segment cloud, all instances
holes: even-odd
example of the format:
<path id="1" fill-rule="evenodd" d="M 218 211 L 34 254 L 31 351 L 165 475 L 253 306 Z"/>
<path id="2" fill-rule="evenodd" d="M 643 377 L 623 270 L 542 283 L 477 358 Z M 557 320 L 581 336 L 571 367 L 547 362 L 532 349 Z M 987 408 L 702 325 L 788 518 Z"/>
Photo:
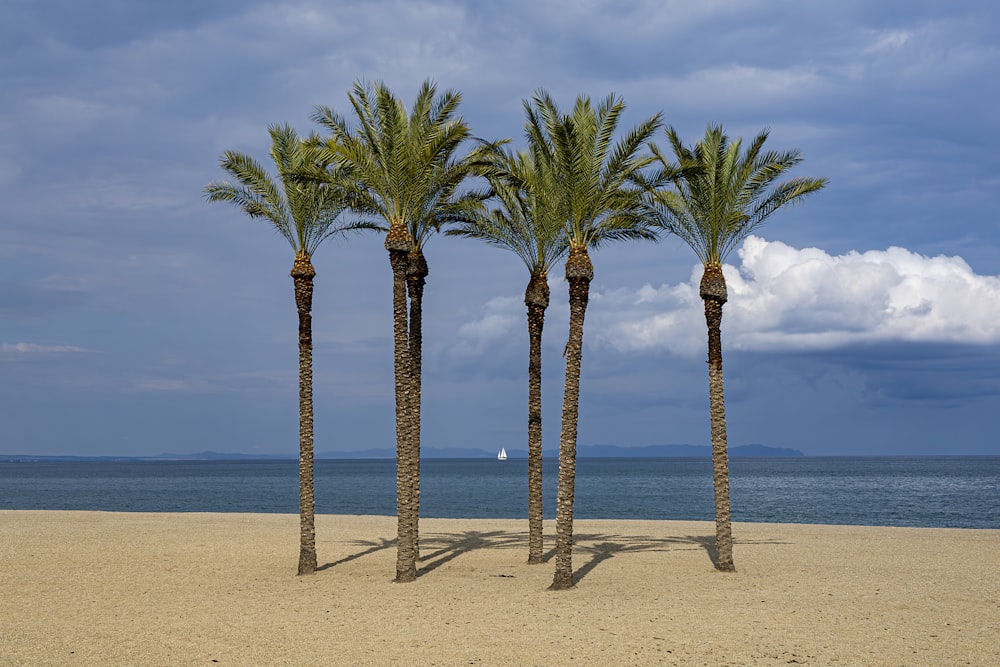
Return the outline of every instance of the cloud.
<path id="1" fill-rule="evenodd" d="M 18 355 L 62 354 L 67 353 L 84 353 L 93 351 L 82 347 L 63 345 L 43 345 L 32 343 L 19 342 L 11 344 L 6 343 L 0 344 L 0 354 L 13 356 Z"/>
<path id="2" fill-rule="evenodd" d="M 855 376 L 861 383 L 859 390 L 867 405 L 892 406 L 917 403 L 942 408 L 961 408 L 986 397 L 1000 396 L 1000 380 L 994 372 L 998 358 L 996 347 L 945 343 L 909 343 L 902 345 L 887 343 L 876 343 L 863 346 L 803 354 L 786 366 L 800 377 L 822 377 L 828 383 L 831 377 L 844 373 Z"/>
<path id="3" fill-rule="evenodd" d="M 902 47 L 913 37 L 913 33 L 907 30 L 891 29 L 889 30 L 879 31 L 874 37 L 871 44 L 861 52 L 865 55 L 877 54 L 896 51 Z"/>
<path id="4" fill-rule="evenodd" d="M 184 364 L 185 368 L 168 370 L 162 368 L 153 370 L 141 376 L 114 380 L 121 383 L 124 393 L 141 393 L 145 392 L 202 394 L 209 393 L 238 393 L 277 392 L 291 395 L 297 387 L 297 374 L 292 370 L 259 370 L 207 375 L 185 369 L 191 364 Z"/>
<path id="5" fill-rule="evenodd" d="M 135 381 L 132 388 L 136 391 L 175 392 L 205 391 L 205 387 L 202 383 L 185 380 L 173 379 L 152 378 Z"/>
<path id="6" fill-rule="evenodd" d="M 902 248 L 831 255 L 817 247 L 800 249 L 751 235 L 737 252 L 741 264 L 724 266 L 730 297 L 725 309 L 723 331 L 727 348 L 763 351 L 800 350 L 827 350 L 863 344 L 894 342 L 981 345 L 1000 342 L 1000 276 L 977 275 L 961 257 L 927 257 Z M 697 291 L 702 269 L 695 265 L 688 282 L 672 285 L 592 290 L 586 328 L 588 341 L 626 353 L 662 351 L 686 357 L 701 353 L 706 346 L 702 302 Z M 492 342 L 514 333 L 521 319 L 512 297 L 490 300 L 479 318 L 462 326 L 458 333 L 465 353 L 486 350 Z"/>
<path id="7" fill-rule="evenodd" d="M 674 84 L 678 99 L 698 107 L 711 106 L 723 108 L 728 100 L 737 97 L 741 100 L 741 106 L 751 105 L 757 107 L 767 108 L 779 103 L 808 100 L 825 93 L 829 87 L 821 75 L 812 68 L 798 66 L 787 68 L 770 68 L 733 64 L 711 67 L 692 72 Z"/>
<path id="8" fill-rule="evenodd" d="M 521 379 L 527 371 L 529 341 L 523 293 L 513 296 L 504 295 L 488 298 L 479 308 L 456 314 L 453 328 L 449 324 L 445 338 L 439 340 L 425 334 L 425 341 L 431 341 L 424 358 L 426 370 L 444 375 L 456 382 L 466 382 L 471 379 L 488 378 L 492 381 L 506 379 Z M 543 367 L 547 372 L 556 368 L 565 344 L 568 308 L 565 301 L 566 283 L 561 277 L 550 277 L 551 303 L 545 314 L 542 342 Z"/>
<path id="9" fill-rule="evenodd" d="M 482 353 L 510 335 L 519 326 L 524 317 L 523 299 L 518 299 L 514 297 L 496 297 L 485 304 L 482 316 L 477 319 L 459 326 L 458 335 L 460 343 L 456 350 L 459 354 Z"/>
<path id="10" fill-rule="evenodd" d="M 646 284 L 637 290 L 624 288 L 593 293 L 591 297 L 592 308 L 588 309 L 589 327 L 585 327 L 585 341 L 588 334 L 595 343 L 624 352 L 664 350 L 686 357 L 694 355 L 705 346 L 704 320 L 697 286 L 701 271 L 699 267 L 692 271 L 691 282 L 672 286 L 666 285 L 656 288 Z"/>
<path id="11" fill-rule="evenodd" d="M 740 350 L 829 349 L 857 344 L 896 341 L 923 343 L 984 344 L 1000 342 L 1000 276 L 978 276 L 961 257 L 927 257 L 895 246 L 883 251 L 849 252 L 835 257 L 818 248 L 799 248 L 750 236 L 738 252 L 742 266 L 725 266 L 730 298 L 726 307 L 723 329 L 729 345 Z M 678 354 L 692 353 L 690 321 L 701 322 L 701 303 L 696 291 L 701 268 L 694 269 L 690 283 L 654 288 L 647 285 L 635 292 L 619 291 L 606 295 L 613 312 L 602 315 L 601 341 L 621 350 L 665 349 Z"/>
<path id="12" fill-rule="evenodd" d="M 37 123 L 44 125 L 50 132 L 57 131 L 65 137 L 89 130 L 100 124 L 113 124 L 131 116 L 127 110 L 110 106 L 102 102 L 84 99 L 79 97 L 57 94 L 52 94 L 28 100 L 26 104 L 28 111 Z"/>

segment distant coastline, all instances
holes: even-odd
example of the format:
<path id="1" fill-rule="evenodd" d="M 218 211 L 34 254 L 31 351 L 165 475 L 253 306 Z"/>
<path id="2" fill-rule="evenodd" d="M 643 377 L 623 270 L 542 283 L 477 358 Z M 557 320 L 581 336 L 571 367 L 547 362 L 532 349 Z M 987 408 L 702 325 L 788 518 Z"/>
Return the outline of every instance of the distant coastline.
<path id="1" fill-rule="evenodd" d="M 153 456 L 84 456 L 62 455 L 0 454 L 0 462 L 89 461 L 111 462 L 116 461 L 264 461 L 297 460 L 293 455 L 263 455 L 234 452 L 223 453 L 211 451 L 194 453 L 165 453 Z M 578 458 L 711 458 L 711 446 L 674 444 L 638 446 L 594 445 L 579 446 L 577 452 Z M 806 456 L 798 449 L 771 447 L 759 444 L 729 447 L 729 457 L 734 458 L 793 458 Z M 422 458 L 435 459 L 455 459 L 496 458 L 496 451 L 473 448 L 444 448 L 424 447 L 421 452 Z M 395 450 L 390 448 L 373 448 L 364 450 L 316 452 L 315 458 L 319 460 L 330 459 L 391 459 L 395 457 Z M 527 459 L 527 450 L 506 448 L 509 459 Z M 542 455 L 546 458 L 558 457 L 558 450 L 548 450 Z"/>

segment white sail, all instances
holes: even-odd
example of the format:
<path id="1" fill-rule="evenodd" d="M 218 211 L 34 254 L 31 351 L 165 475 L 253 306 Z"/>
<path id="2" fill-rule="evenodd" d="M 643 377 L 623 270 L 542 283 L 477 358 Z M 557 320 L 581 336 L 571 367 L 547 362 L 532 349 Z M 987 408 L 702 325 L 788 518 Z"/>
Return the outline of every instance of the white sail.
<path id="1" fill-rule="evenodd" d="M 505 448 L 501 448 L 498 454 L 498 460 L 499 460 L 503 461 L 508 459 L 507 454 Z"/>

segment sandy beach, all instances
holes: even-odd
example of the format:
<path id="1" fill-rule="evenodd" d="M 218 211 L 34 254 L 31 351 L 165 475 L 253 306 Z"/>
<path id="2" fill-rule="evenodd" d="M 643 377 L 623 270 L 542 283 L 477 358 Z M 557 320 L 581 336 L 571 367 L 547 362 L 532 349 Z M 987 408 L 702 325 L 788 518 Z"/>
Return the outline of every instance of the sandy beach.
<path id="1" fill-rule="evenodd" d="M 317 516 L 317 542 L 321 571 L 312 576 L 296 577 L 298 516 L 282 515 L 0 511 L 0 665 L 714 665 L 1000 665 L 1000 531 L 735 523 L 737 574 L 715 572 L 708 552 L 714 526 L 705 522 L 577 520 L 576 589 L 549 593 L 553 565 L 527 566 L 526 521 L 423 519 L 421 576 L 411 584 L 394 584 L 394 517 Z M 547 547 L 552 547 L 553 524 L 546 522 Z"/>

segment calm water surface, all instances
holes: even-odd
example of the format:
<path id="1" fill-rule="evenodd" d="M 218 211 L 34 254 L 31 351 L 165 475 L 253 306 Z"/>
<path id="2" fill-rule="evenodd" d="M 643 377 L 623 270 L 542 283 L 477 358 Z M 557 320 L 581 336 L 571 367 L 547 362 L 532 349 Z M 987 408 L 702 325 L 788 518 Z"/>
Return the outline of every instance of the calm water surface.
<path id="1" fill-rule="evenodd" d="M 1000 528 L 1000 457 L 807 457 L 790 459 L 735 459 L 731 461 L 731 492 L 734 521 L 982 528 Z M 293 513 L 298 511 L 297 461 L 105 461 L 0 463 L 0 508 L 166 512 L 238 512 Z M 584 518 L 711 520 L 713 516 L 711 464 L 707 459 L 661 458 L 657 459 L 579 459 L 577 466 L 575 517 Z M 422 462 L 421 515 L 428 517 L 522 518 L 527 516 L 526 460 L 462 459 L 427 459 Z M 319 513 L 394 515 L 395 511 L 395 466 L 393 460 L 320 460 L 315 465 L 316 508 Z M 546 519 L 555 516 L 557 462 L 552 458 L 544 464 L 544 505 Z"/>

